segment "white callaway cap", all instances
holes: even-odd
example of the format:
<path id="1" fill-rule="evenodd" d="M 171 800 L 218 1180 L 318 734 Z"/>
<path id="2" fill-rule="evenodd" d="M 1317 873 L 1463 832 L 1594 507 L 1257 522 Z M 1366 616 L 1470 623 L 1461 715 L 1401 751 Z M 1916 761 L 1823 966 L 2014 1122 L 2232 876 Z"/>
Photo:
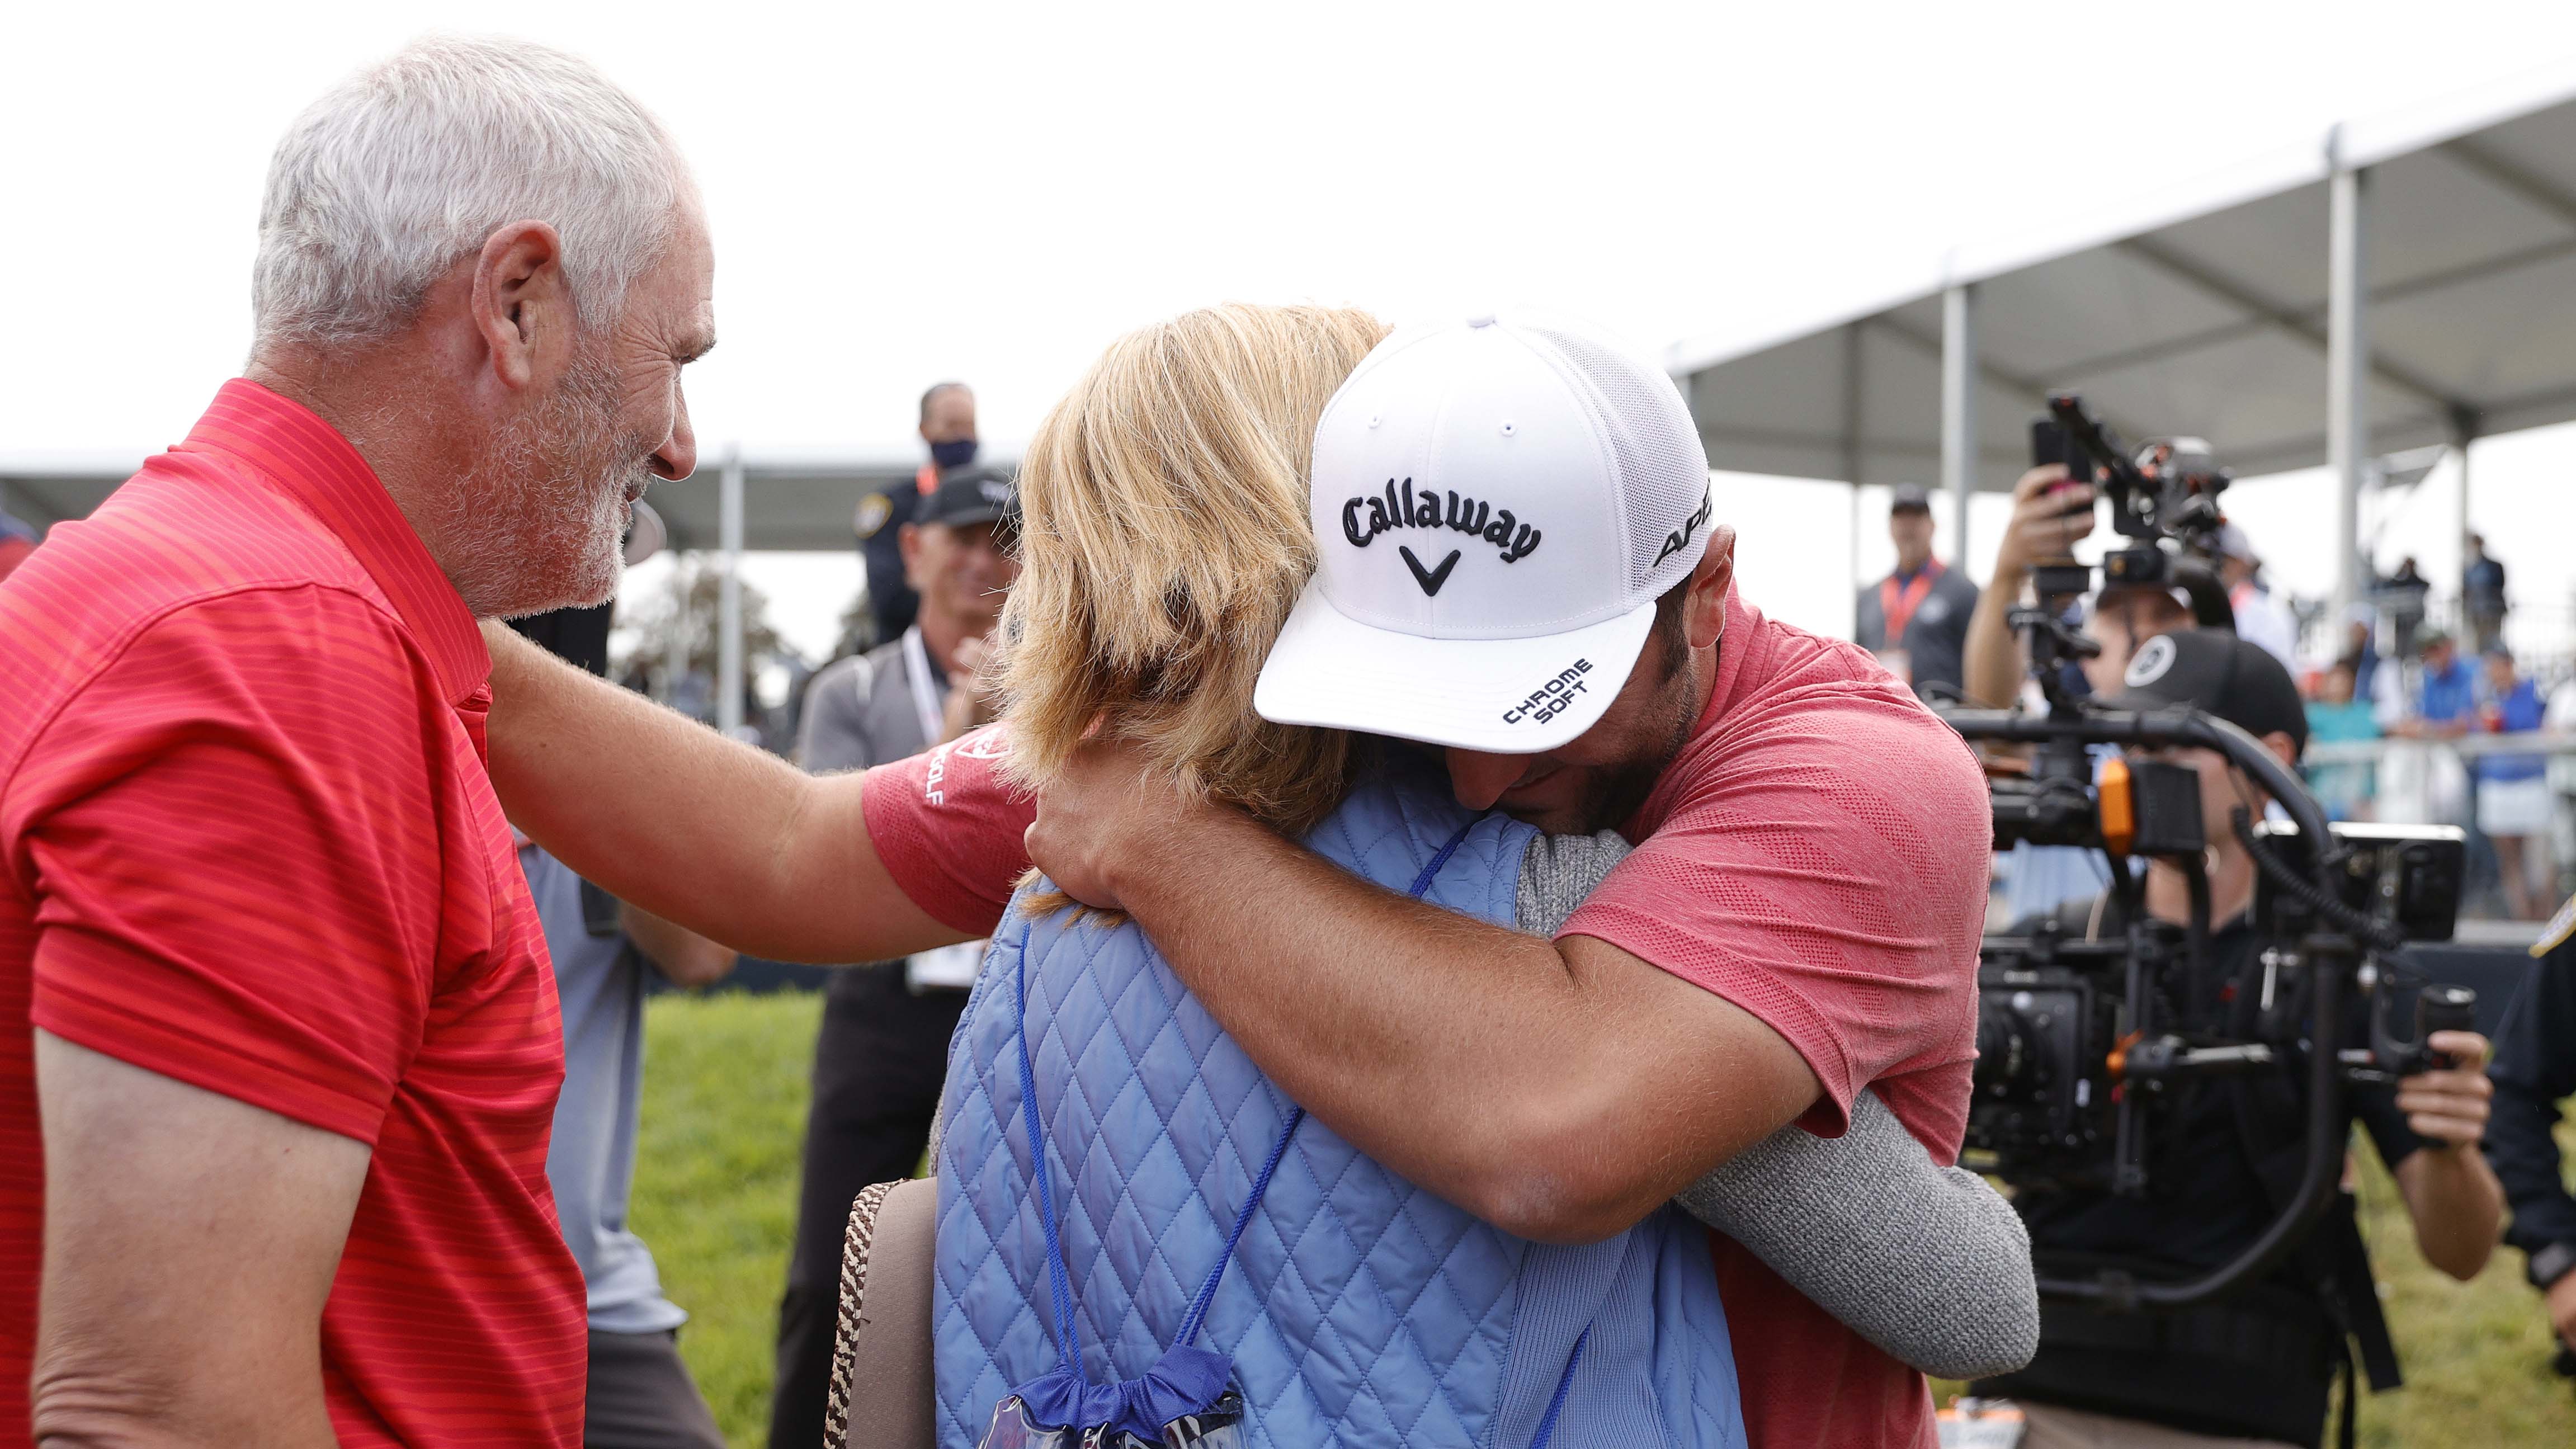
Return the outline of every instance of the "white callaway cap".
<path id="1" fill-rule="evenodd" d="M 1585 332 L 1554 324 L 1489 318 L 1397 330 L 1366 357 L 1327 407 L 1315 435 L 1311 503 L 1320 567 L 1269 655 L 1256 688 L 1255 710 L 1273 722 L 1336 727 L 1485 751 L 1523 753 L 1555 749 L 1593 726 L 1623 687 L 1652 626 L 1657 597 L 1690 574 L 1705 549 L 1712 510 L 1704 449 L 1678 390 L 1659 368 Z"/>

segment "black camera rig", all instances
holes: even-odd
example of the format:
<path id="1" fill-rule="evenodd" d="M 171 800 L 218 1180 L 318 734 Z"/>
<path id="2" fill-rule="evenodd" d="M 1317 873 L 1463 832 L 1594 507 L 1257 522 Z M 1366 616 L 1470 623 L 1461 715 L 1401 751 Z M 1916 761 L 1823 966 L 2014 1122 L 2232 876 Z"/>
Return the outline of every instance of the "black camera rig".
<path id="1" fill-rule="evenodd" d="M 2117 936 L 2093 940 L 2046 923 L 2032 935 L 1988 937 L 1981 947 L 1979 1053 L 1968 1135 L 1970 1161 L 2019 1186 L 2140 1194 L 2149 1186 L 2148 1156 L 2164 1094 L 2185 1082 L 2288 1071 L 2304 1073 L 2306 1162 L 2295 1199 L 2251 1246 L 2213 1272 L 2169 1284 L 2110 1273 L 2094 1280 L 2041 1280 L 2042 1295 L 2119 1307 L 2180 1308 L 2211 1300 L 2274 1269 L 2331 1206 L 2343 1166 L 2346 1082 L 2386 1082 L 2434 1066 L 2431 1032 L 2471 1027 L 2474 996 L 2462 987 L 2425 985 L 2412 992 L 2414 1032 L 2401 1038 L 2391 1025 L 2414 980 L 2396 957 L 2405 940 L 2448 938 L 2465 854 L 2459 831 L 2336 828 L 2268 749 L 2233 725 L 2190 709 L 2139 714 L 2081 709 L 2071 719 L 1959 709 L 1944 716 L 1969 740 L 2037 746 L 2035 760 L 2068 746 L 2195 747 L 2216 751 L 2284 806 L 2295 827 L 2253 823 L 2240 807 L 2232 823 L 2260 870 L 2255 922 L 2267 944 L 2255 1030 L 2239 1037 L 2197 1028 L 2175 1003 L 2200 999 L 2209 930 L 2197 788 L 2185 766 L 2112 762 L 2099 788 L 2059 774 L 1996 783 L 1996 838 L 2103 850 L 2121 906 Z M 2193 922 L 2180 927 L 2149 919 L 2131 853 L 2171 859 L 2192 883 Z M 2357 996 L 2367 1003 L 2370 1046 L 2343 1050 Z M 2089 797 L 2090 810 L 2068 810 L 2069 786 Z M 2318 838 L 2331 842 L 2322 856 L 2303 845 Z"/>
<path id="2" fill-rule="evenodd" d="M 2418 982 L 2398 959 L 2406 941 L 2448 939 L 2456 913 L 2465 847 L 2458 830 L 2331 825 L 2292 769 L 2239 727 L 2197 710 L 2114 711 L 2078 694 L 2062 667 L 2099 651 L 2067 622 L 2067 606 L 2092 588 L 2092 568 L 2064 559 L 2034 569 L 2039 604 L 2011 612 L 2047 706 L 2043 713 L 1945 708 L 1942 716 L 1969 741 L 2026 749 L 2028 774 L 1990 778 L 1996 843 L 2071 846 L 2100 852 L 2110 867 L 2111 934 L 2048 919 L 2028 934 L 1989 936 L 1981 946 L 1979 1034 L 1966 1161 L 2021 1187 L 2133 1195 L 2146 1193 L 2167 1104 L 2185 1084 L 2265 1075 L 2302 1084 L 2303 1158 L 2297 1190 L 2262 1233 L 2230 1261 L 2192 1278 L 2168 1282 L 2120 1272 L 2039 1280 L 2042 1296 L 2117 1310 L 2186 1308 L 2214 1300 L 2278 1268 L 2334 1205 L 2344 1158 L 2347 1084 L 2390 1081 L 2438 1065 L 2431 1032 L 2471 1027 L 2472 992 Z M 2071 393 L 2048 400 L 2069 449 L 2099 469 L 2119 533 L 2140 543 L 2108 555 L 2105 587 L 2154 582 L 2225 601 L 2210 567 L 2226 474 L 2200 452 L 2185 466 L 2158 468 L 2157 448 L 2127 458 Z M 2197 1008 L 2212 998 L 2210 897 L 2203 856 L 2211 825 L 2230 830 L 2254 862 L 2262 979 L 2222 1023 Z M 2171 748 L 2212 750 L 2278 804 L 2289 822 L 2259 822 L 2241 805 L 2224 822 L 2204 822 L 2196 770 L 2146 757 Z M 2145 909 L 2145 876 L 2132 860 L 2164 861 L 2184 876 L 2191 906 L 2185 925 L 2155 921 Z M 2365 1009 L 2368 1047 L 2344 1047 Z M 2392 1023 L 2411 1008 L 2415 1030 L 2400 1037 Z"/>
<path id="3" fill-rule="evenodd" d="M 2161 439 L 2132 451 L 2092 413 L 2079 393 L 2057 391 L 2045 399 L 2049 415 L 2032 423 L 2033 461 L 2064 465 L 2070 482 L 2098 486 L 2109 502 L 2113 530 L 2129 542 L 2106 552 L 2101 567 L 2105 590 L 2142 587 L 2180 589 L 2200 627 L 2233 629 L 2233 609 L 2217 570 L 2220 533 L 2226 523 L 2217 501 L 2233 478 L 2205 448 L 2185 439 Z M 2091 568 L 2063 559 L 2034 569 L 2035 611 L 2016 611 L 2012 623 L 2017 631 L 2045 630 L 2047 638 L 2033 638 L 2032 666 L 2049 688 L 2058 665 L 2091 654 L 2090 646 L 2064 622 L 2069 605 L 2091 589 Z"/>

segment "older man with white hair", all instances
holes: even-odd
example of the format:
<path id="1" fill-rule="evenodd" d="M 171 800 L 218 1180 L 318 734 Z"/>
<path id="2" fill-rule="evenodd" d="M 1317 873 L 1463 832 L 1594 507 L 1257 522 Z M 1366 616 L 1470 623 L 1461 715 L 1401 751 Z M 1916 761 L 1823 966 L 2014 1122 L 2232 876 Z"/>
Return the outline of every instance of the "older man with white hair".
<path id="1" fill-rule="evenodd" d="M 12 677 L 0 705 L 0 1162 L 0 1445 L 572 1445 L 581 1438 L 585 1354 L 582 1277 L 556 1230 L 544 1167 L 564 1046 L 544 946 L 483 761 L 489 661 L 475 622 L 607 598 L 630 500 L 695 465 L 680 370 L 711 345 L 711 253 L 695 188 L 667 133 L 630 98 L 575 58 L 521 43 L 433 38 L 353 77 L 299 117 L 276 149 L 261 218 L 251 359 L 180 445 L 153 459 L 88 522 L 65 526 L 0 588 L 0 644 Z"/>

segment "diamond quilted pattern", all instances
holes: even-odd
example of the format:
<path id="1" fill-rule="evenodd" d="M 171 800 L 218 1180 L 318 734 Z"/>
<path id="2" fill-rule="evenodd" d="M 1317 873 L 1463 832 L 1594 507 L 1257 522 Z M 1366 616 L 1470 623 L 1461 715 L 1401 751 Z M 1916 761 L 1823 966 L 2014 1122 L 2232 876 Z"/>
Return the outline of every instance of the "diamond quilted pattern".
<path id="1" fill-rule="evenodd" d="M 1056 1366 L 1047 1262 L 1018 1088 L 1013 980 L 1027 957 L 1028 1026 L 1043 1132 L 1086 1375 L 1095 1381 L 1139 1374 L 1162 1352 L 1204 1277 L 1290 1108 L 1135 931 L 1014 915 L 1007 916 L 952 1045 L 941 1151 L 934 1325 L 939 1437 L 944 1449 L 972 1449 L 1008 1389 Z M 1298 1131 L 1211 1306 L 1203 1343 L 1234 1356 L 1255 1445 L 1367 1444 L 1481 1446 L 1493 1443 L 1512 1366 L 1517 1286 L 1532 1245 L 1500 1233 L 1386 1171 L 1311 1118 Z M 1309 840 L 1322 855 L 1402 890 L 1465 820 L 1441 788 L 1401 791 L 1383 782 L 1365 787 Z M 1426 893 L 1427 900 L 1508 924 L 1528 828 L 1497 818 L 1478 822 Z M 1695 1405 L 1704 1388 L 1682 1373 L 1663 1381 Z"/>

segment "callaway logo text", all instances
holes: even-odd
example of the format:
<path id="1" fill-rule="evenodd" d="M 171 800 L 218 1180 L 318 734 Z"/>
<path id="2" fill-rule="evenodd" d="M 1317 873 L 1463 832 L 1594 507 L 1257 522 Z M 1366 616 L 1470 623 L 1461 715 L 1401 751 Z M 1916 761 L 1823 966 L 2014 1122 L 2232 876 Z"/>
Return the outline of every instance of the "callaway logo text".
<path id="1" fill-rule="evenodd" d="M 1577 660 L 1512 707 L 1504 711 L 1501 717 L 1504 723 L 1543 722 L 1571 707 L 1575 697 L 1587 691 L 1589 674 L 1593 667 L 1586 656 Z"/>
<path id="2" fill-rule="evenodd" d="M 1355 546 L 1366 547 L 1377 535 L 1396 529 L 1445 527 L 1497 546 L 1505 563 L 1514 562 L 1536 550 L 1543 535 L 1538 529 L 1519 523 L 1510 509 L 1492 510 L 1489 504 L 1455 493 L 1426 490 L 1416 493 L 1409 477 L 1399 481 L 1389 478 L 1382 495 L 1352 497 L 1342 506 L 1341 517 L 1346 538 Z"/>

